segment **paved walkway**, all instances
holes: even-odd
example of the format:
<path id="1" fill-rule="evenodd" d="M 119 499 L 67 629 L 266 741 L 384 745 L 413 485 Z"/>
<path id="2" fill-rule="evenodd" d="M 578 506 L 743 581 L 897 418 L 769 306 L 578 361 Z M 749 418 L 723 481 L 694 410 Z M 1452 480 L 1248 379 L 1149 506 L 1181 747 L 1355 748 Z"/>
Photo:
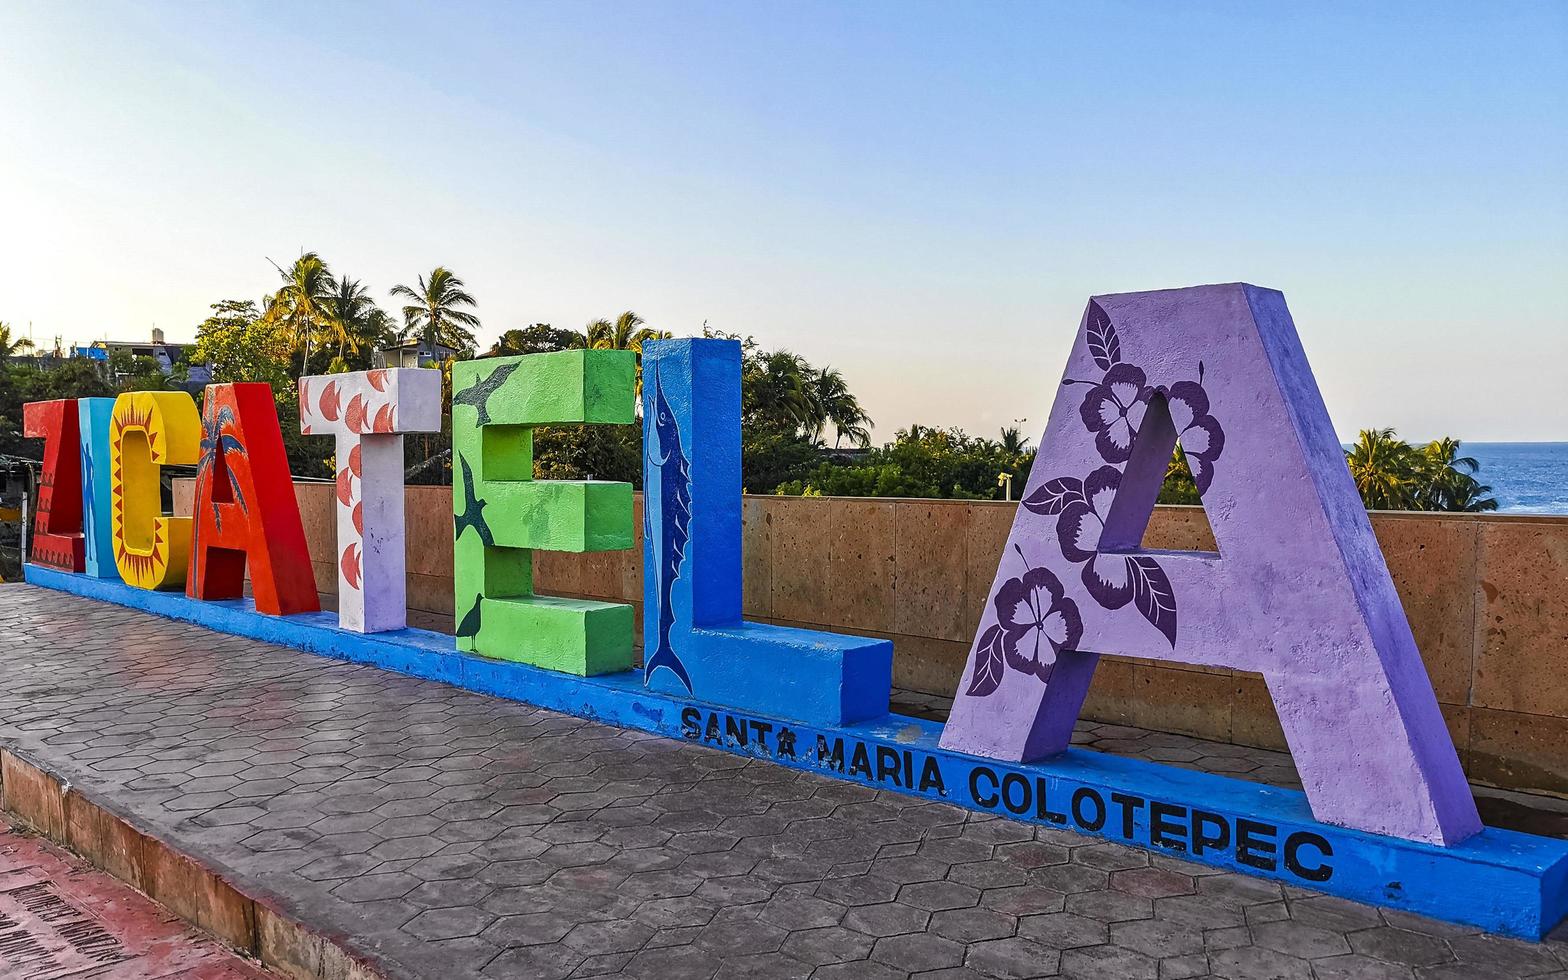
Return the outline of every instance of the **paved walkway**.
<path id="1" fill-rule="evenodd" d="M 243 885 L 276 897 L 297 920 L 339 936 L 394 977 L 691 977 L 932 978 L 1065 976 L 1079 978 L 1460 978 L 1568 976 L 1568 942 L 1524 944 L 1080 837 L 908 798 L 443 686 L 275 647 L 31 587 L 0 586 L 0 739 Z M 1086 726 L 1083 739 L 1160 750 L 1131 730 Z M 1246 755 L 1221 746 L 1215 758 Z"/>
<path id="2" fill-rule="evenodd" d="M 265 980 L 273 976 L 240 958 L 122 883 L 85 865 L 81 860 L 31 834 L 20 833 L 0 819 L 0 976 L 38 980 Z"/>

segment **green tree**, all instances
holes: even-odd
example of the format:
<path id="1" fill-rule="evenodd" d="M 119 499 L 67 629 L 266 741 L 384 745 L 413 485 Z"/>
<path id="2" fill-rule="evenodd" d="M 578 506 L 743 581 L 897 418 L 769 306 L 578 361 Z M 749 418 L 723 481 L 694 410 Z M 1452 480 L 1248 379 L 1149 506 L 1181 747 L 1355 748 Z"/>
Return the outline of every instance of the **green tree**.
<path id="1" fill-rule="evenodd" d="M 1498 502 L 1491 496 L 1492 488 L 1479 482 L 1475 476 L 1481 466 L 1475 458 L 1460 455 L 1460 441 L 1449 436 L 1432 441 L 1420 449 L 1418 469 L 1422 481 L 1416 498 L 1420 509 L 1456 512 L 1480 512 L 1497 510 Z"/>
<path id="2" fill-rule="evenodd" d="M 212 379 L 214 383 L 261 382 L 272 385 L 275 392 L 290 385 L 289 364 L 292 350 L 290 338 L 281 324 L 263 317 L 255 302 L 248 300 L 222 300 L 209 306 L 214 313 L 196 327 L 196 342 L 190 353 L 193 361 L 212 364 Z"/>
<path id="3" fill-rule="evenodd" d="M 1194 505 L 1201 504 L 1201 496 L 1196 486 L 1195 480 L 1182 450 L 1178 444 L 1173 451 L 1157 501 L 1162 504 L 1179 504 Z"/>
<path id="4" fill-rule="evenodd" d="M 471 308 L 478 306 L 475 300 L 466 290 L 464 282 L 447 268 L 438 266 L 427 276 L 421 275 L 417 281 L 417 288 L 402 284 L 394 286 L 390 292 L 393 297 L 409 300 L 401 309 L 404 320 L 404 337 L 418 337 L 433 350 L 438 344 L 466 354 L 473 353 L 475 339 L 472 330 L 480 327 L 480 320 Z"/>
<path id="5" fill-rule="evenodd" d="M 13 328 L 6 322 L 0 320 L 0 361 L 35 351 L 35 344 L 29 339 L 18 336 L 13 337 Z"/>
<path id="6" fill-rule="evenodd" d="M 525 328 L 505 330 L 485 356 L 512 356 L 535 353 L 551 352 L 582 347 L 584 339 L 583 334 L 569 329 L 557 328 L 545 323 L 535 323 Z"/>
<path id="7" fill-rule="evenodd" d="M 632 311 L 625 311 L 614 320 L 598 319 L 588 323 L 582 334 L 582 346 L 592 349 L 625 350 L 633 351 L 636 356 L 635 379 L 635 394 L 640 406 L 642 387 L 642 350 L 644 343 L 650 340 L 671 338 L 671 333 L 646 327 L 644 319 Z"/>
<path id="8" fill-rule="evenodd" d="M 1346 452 L 1347 463 L 1358 491 L 1368 509 L 1412 509 L 1416 493 L 1415 464 L 1414 453 L 1408 444 L 1396 438 L 1392 428 L 1362 430 L 1352 448 Z"/>
<path id="9" fill-rule="evenodd" d="M 835 448 L 846 439 L 860 449 L 870 446 L 870 426 L 872 421 L 849 388 L 841 372 L 829 366 L 819 371 L 812 371 L 805 377 L 807 389 L 814 404 L 813 415 L 818 424 L 813 438 L 819 442 L 828 423 L 835 429 Z"/>
<path id="10" fill-rule="evenodd" d="M 1480 466 L 1474 458 L 1460 455 L 1460 441 L 1445 437 L 1418 449 L 1397 438 L 1392 428 L 1361 430 L 1356 442 L 1346 453 L 1347 464 L 1364 504 L 1370 509 L 1455 511 L 1472 512 L 1495 510 L 1498 505 L 1489 488 L 1474 477 Z"/>
<path id="11" fill-rule="evenodd" d="M 379 307 L 360 281 L 351 279 L 345 275 L 334 280 L 332 292 L 326 304 L 329 315 L 327 326 L 330 340 L 337 342 L 337 352 L 330 373 L 368 368 L 372 350 L 391 341 L 393 332 L 391 320 Z"/>
<path id="12" fill-rule="evenodd" d="M 316 252 L 304 252 L 287 270 L 274 264 L 282 283 L 277 292 L 264 299 L 263 319 L 270 325 L 281 329 L 295 347 L 303 351 L 299 374 L 309 374 L 312 348 L 334 329 L 334 300 L 337 284 L 328 267 Z"/>

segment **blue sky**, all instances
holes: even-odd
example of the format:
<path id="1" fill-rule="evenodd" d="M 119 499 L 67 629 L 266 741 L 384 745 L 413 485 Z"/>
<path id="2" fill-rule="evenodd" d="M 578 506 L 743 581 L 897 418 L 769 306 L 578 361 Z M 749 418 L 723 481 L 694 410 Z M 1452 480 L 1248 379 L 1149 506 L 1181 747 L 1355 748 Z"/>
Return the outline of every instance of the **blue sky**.
<path id="1" fill-rule="evenodd" d="M 459 271 L 480 301 L 486 336 L 537 320 L 572 326 L 629 308 L 682 335 L 709 323 L 841 368 L 888 437 L 908 423 L 955 424 L 985 435 L 1022 416 L 1036 435 L 1088 294 L 1245 279 L 1284 290 L 1341 436 L 1375 423 L 1414 437 L 1568 440 L 1568 6 L 1560 2 L 1475 4 L 972 3 L 129 4 L 8 1 L 0 9 L 0 316 L 43 341 L 141 337 L 154 323 L 184 340 L 218 298 L 259 296 L 271 286 L 271 266 L 309 247 L 380 293 L 440 263 Z"/>

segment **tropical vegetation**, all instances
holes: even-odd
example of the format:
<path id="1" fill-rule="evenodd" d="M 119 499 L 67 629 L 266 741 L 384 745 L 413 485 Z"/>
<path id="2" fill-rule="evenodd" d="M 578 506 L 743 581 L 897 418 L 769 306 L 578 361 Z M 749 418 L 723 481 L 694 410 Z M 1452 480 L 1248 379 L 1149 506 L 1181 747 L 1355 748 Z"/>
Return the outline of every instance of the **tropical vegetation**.
<path id="1" fill-rule="evenodd" d="M 1480 467 L 1476 458 L 1460 455 L 1460 440 L 1445 437 L 1420 446 L 1414 446 L 1397 438 L 1393 428 L 1361 430 L 1356 442 L 1346 452 L 1347 465 L 1364 503 L 1369 509 L 1480 512 L 1497 510 L 1498 505 L 1490 486 L 1481 483 L 1476 477 Z"/>
<path id="2" fill-rule="evenodd" d="M 275 265 L 275 290 L 259 299 L 220 299 L 195 330 L 196 342 L 168 375 L 154 361 L 115 352 L 106 360 L 31 357 L 33 344 L 0 321 L 0 453 L 36 455 L 37 447 L 20 438 L 20 405 L 35 399 L 110 395 L 123 391 L 186 386 L 189 364 L 208 365 L 214 382 L 265 382 L 274 389 L 292 471 L 312 478 L 332 475 L 332 444 L 298 434 L 296 379 L 303 375 L 369 369 L 379 348 L 416 338 L 427 351 L 452 350 L 440 364 L 449 398 L 452 361 L 475 356 L 475 333 L 481 326 L 476 299 L 454 271 L 441 265 L 389 290 L 390 314 L 361 280 L 337 272 L 316 252 L 306 251 L 286 266 Z M 993 499 L 1021 495 L 1036 453 L 1018 425 L 1001 429 L 996 438 L 970 435 L 959 429 L 917 425 L 898 430 L 890 442 L 873 448 L 871 419 L 839 369 L 816 366 L 793 350 L 764 348 L 752 338 L 708 331 L 704 335 L 737 339 L 742 347 L 741 406 L 743 484 L 752 493 Z M 1485 511 L 1498 507 L 1490 488 L 1477 479 L 1479 464 L 1449 437 L 1413 447 L 1387 429 L 1369 429 L 1345 453 L 1351 477 L 1368 508 Z M 534 430 L 535 472 L 539 478 L 595 478 L 641 484 L 641 437 L 637 427 L 562 424 Z M 504 330 L 482 356 L 506 356 L 576 349 L 630 350 L 637 355 L 639 391 L 643 345 L 669 335 L 629 310 L 571 329 L 540 323 Z M 450 430 L 406 440 L 409 482 L 450 482 Z M 1199 503 L 1199 492 L 1179 446 L 1170 461 L 1160 499 L 1164 503 Z"/>

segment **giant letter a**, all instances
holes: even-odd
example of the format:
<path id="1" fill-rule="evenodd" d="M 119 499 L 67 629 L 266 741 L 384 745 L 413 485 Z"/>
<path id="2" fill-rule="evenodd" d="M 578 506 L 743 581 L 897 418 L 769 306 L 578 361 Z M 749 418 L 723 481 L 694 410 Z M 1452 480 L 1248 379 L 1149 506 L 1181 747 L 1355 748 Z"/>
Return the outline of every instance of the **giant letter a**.
<path id="1" fill-rule="evenodd" d="M 287 462 L 271 386 L 260 383 L 209 385 L 206 390 L 194 504 L 187 595 L 204 600 L 240 598 L 248 562 L 256 610 L 277 616 L 319 610 L 314 577 Z"/>
<path id="2" fill-rule="evenodd" d="M 1243 284 L 1097 297 L 1090 303 L 1059 390 L 941 742 L 944 748 L 1011 760 L 1034 760 L 1066 748 L 1100 652 L 1258 672 L 1264 675 L 1315 816 L 1324 822 L 1438 844 L 1455 844 L 1481 829 L 1477 812 L 1401 606 L 1281 293 Z M 1219 553 L 1147 552 L 1140 545 L 1173 449 L 1180 441 L 1216 537 Z"/>

